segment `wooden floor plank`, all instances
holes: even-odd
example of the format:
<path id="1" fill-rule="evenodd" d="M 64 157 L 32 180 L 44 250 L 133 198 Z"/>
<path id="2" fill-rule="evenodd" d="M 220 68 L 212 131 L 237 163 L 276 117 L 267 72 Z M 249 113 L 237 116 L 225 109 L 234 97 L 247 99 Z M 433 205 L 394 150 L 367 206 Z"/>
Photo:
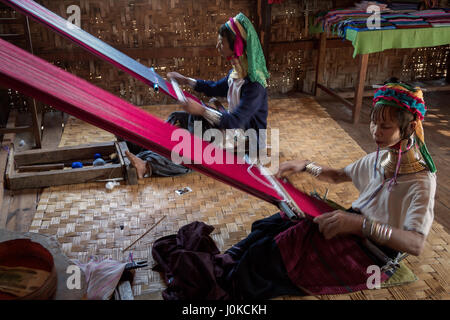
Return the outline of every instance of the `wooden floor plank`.
<path id="1" fill-rule="evenodd" d="M 35 214 L 38 201 L 37 197 L 40 193 L 41 189 L 28 189 L 26 190 L 19 190 L 14 192 L 10 195 L 11 201 L 9 206 L 9 210 L 6 221 L 6 229 L 12 231 L 27 232 L 31 224 Z"/>

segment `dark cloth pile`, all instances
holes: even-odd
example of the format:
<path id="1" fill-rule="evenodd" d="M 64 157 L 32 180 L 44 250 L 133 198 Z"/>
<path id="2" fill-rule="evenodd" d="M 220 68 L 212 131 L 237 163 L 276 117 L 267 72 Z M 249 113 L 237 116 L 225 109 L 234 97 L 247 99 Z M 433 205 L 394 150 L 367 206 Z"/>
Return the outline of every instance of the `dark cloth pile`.
<path id="1" fill-rule="evenodd" d="M 167 288 L 163 293 L 163 298 L 167 300 L 230 300 L 253 299 L 267 299 L 286 294 L 302 295 L 301 291 L 292 284 L 283 265 L 280 255 L 273 240 L 274 236 L 287 227 L 292 223 L 286 221 L 280 224 L 281 220 L 279 214 L 266 219 L 260 220 L 253 224 L 252 231 L 248 237 L 221 255 L 210 235 L 214 228 L 201 222 L 194 222 L 183 227 L 179 230 L 177 235 L 171 235 L 158 239 L 154 244 L 152 251 L 153 258 L 157 264 L 152 270 L 164 273 L 164 278 Z"/>
<path id="2" fill-rule="evenodd" d="M 345 237 L 325 240 L 315 224 L 311 220 L 305 219 L 299 222 L 293 222 L 287 219 L 284 214 L 279 213 L 253 223 L 251 233 L 244 239 L 221 254 L 210 235 L 214 228 L 201 222 L 194 222 L 181 228 L 176 235 L 171 235 L 159 239 L 154 243 L 152 254 L 156 264 L 153 270 L 163 273 L 167 289 L 162 293 L 165 300 L 240 300 L 269 299 L 284 295 L 308 295 L 346 293 L 367 289 L 367 266 L 381 263 L 372 257 L 353 238 Z M 382 275 L 382 281 L 387 279 L 387 275 Z"/>

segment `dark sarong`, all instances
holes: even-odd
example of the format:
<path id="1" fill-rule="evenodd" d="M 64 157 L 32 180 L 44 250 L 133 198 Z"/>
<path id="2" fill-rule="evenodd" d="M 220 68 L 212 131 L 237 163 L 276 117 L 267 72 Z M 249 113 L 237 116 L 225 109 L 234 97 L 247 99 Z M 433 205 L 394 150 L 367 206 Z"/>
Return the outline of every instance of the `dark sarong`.
<path id="1" fill-rule="evenodd" d="M 367 280 L 372 274 L 367 272 L 367 268 L 372 265 L 383 266 L 382 262 L 374 258 L 362 245 L 359 239 L 355 236 L 338 236 L 326 241 L 315 222 L 305 218 L 274 238 L 290 278 L 293 283 L 310 294 L 333 294 L 346 293 L 368 289 Z M 387 275 L 381 273 L 380 283 L 387 280 Z"/>
<path id="2" fill-rule="evenodd" d="M 237 299 L 269 299 L 284 295 L 303 295 L 302 291 L 293 284 L 289 277 L 274 239 L 276 235 L 291 227 L 294 223 L 288 220 L 283 220 L 279 213 L 254 222 L 252 225 L 251 233 L 244 239 L 226 251 L 225 254 L 231 255 L 236 263 L 231 272 L 228 281 L 232 281 L 233 285 L 232 287 L 233 291 L 230 295 Z"/>
<path id="3" fill-rule="evenodd" d="M 284 214 L 279 213 L 269 217 L 255 222 L 252 226 L 252 231 L 248 237 L 228 250 L 228 253 L 237 255 L 238 264 L 232 276 L 235 288 L 242 294 L 242 298 L 267 299 L 287 294 L 292 295 L 307 295 L 347 293 L 367 289 L 367 279 L 372 275 L 367 273 L 367 267 L 374 265 L 382 266 L 382 262 L 374 258 L 362 245 L 357 237 L 349 236 L 336 237 L 327 241 L 320 232 L 317 225 L 308 218 L 294 223 L 287 219 Z M 380 282 L 387 280 L 388 276 L 382 272 Z M 262 240 L 254 241 L 257 237 Z"/>

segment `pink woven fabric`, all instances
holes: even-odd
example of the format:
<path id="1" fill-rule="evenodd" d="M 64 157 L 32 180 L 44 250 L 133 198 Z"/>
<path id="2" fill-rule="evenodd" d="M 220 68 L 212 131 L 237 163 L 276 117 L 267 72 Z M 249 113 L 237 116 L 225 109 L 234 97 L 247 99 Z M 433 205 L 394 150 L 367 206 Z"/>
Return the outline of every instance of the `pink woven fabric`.
<path id="1" fill-rule="evenodd" d="M 23 92 L 56 108 L 150 150 L 157 152 L 170 159 L 172 150 L 180 142 L 171 140 L 173 132 L 180 129 L 165 122 L 113 95 L 52 65 L 45 61 L 5 41 L 0 40 L 0 83 L 7 86 Z M 214 152 L 223 153 L 223 158 L 232 157 L 235 164 L 208 164 L 203 161 L 203 150 L 210 144 L 185 131 L 185 136 L 190 140 L 191 150 L 181 150 L 180 154 L 190 163 L 185 162 L 186 166 L 240 189 L 271 203 L 277 204 L 281 198 L 275 191 L 256 180 L 247 173 L 248 164 L 239 164 L 235 155 L 231 155 L 221 148 L 214 147 Z M 289 184 L 283 183 L 287 190 L 298 203 L 301 209 L 314 216 L 320 213 L 320 209 L 312 198 L 302 193 Z M 266 180 L 256 169 L 252 172 L 261 180 Z"/>
<path id="2" fill-rule="evenodd" d="M 56 108 L 150 150 L 157 152 L 170 159 L 172 150 L 180 142 L 171 140 L 173 132 L 180 129 L 163 121 L 119 98 L 33 55 L 0 39 L 0 83 L 7 87 L 11 87 L 46 103 Z M 276 191 L 261 183 L 248 174 L 247 170 L 249 166 L 245 164 L 238 164 L 237 157 L 220 148 L 213 146 L 214 152 L 223 154 L 223 159 L 232 158 L 235 164 L 208 164 L 202 161 L 203 150 L 210 144 L 185 131 L 185 135 L 190 141 L 192 148 L 182 155 L 189 163 L 184 162 L 186 166 L 226 183 L 276 205 L 281 198 Z M 302 210 L 313 216 L 320 214 L 325 207 L 312 198 L 295 189 L 292 185 L 283 182 L 284 186 L 298 204 Z M 252 172 L 261 180 L 266 180 L 256 169 Z"/>
<path id="3" fill-rule="evenodd" d="M 22 66 L 23 70 L 16 69 L 15 75 L 4 73 L 2 81 L 12 76 L 11 82 L 5 81 L 8 87 L 14 83 L 17 89 L 92 124 L 169 158 L 172 148 L 179 142 L 170 140 L 171 135 L 176 128 L 167 124 L 130 104 L 84 81 L 38 59 L 25 52 L 18 51 L 14 49 L 15 57 L 11 57 L 11 67 L 15 68 L 16 61 Z M 1 0 L 65 37 L 71 40 L 102 59 L 109 62 L 145 83 L 152 85 L 157 83 L 162 91 L 177 100 L 173 86 L 148 68 L 110 46 L 99 39 L 84 31 L 69 24 L 66 20 L 50 11 L 32 0 Z M 201 164 L 185 165 L 235 187 L 276 205 L 281 197 L 273 190 L 253 179 L 247 172 L 248 165 L 208 165 L 202 164 L 202 153 L 207 143 L 191 135 L 191 145 L 200 146 L 184 156 Z M 304 213 L 315 216 L 329 209 L 327 205 L 297 190 L 292 185 L 282 183 Z M 198 98 L 186 92 L 185 96 L 201 102 Z M 226 152 L 220 149 L 215 152 L 223 152 L 225 157 Z M 42 70 L 46 70 L 50 71 L 45 75 Z M 28 62 L 26 57 L 30 57 Z"/>

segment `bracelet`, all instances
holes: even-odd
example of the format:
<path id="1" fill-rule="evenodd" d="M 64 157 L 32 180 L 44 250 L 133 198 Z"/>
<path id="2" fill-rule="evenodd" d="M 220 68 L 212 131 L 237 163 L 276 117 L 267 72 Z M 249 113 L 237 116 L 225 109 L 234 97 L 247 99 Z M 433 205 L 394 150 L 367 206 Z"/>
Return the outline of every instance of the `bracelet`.
<path id="1" fill-rule="evenodd" d="M 322 167 L 318 166 L 313 162 L 310 162 L 305 168 L 307 172 L 315 177 L 318 177 L 322 172 Z"/>
<path id="2" fill-rule="evenodd" d="M 192 78 L 187 78 L 188 85 L 193 88 L 196 86 L 197 82 L 197 80 Z"/>
<path id="3" fill-rule="evenodd" d="M 392 232 L 393 231 L 392 227 L 387 224 L 383 224 L 378 222 L 371 221 L 370 231 L 367 236 L 379 243 L 382 244 L 386 243 L 391 238 Z M 367 235 L 367 232 L 363 228 L 363 234 L 366 232 Z"/>
<path id="4" fill-rule="evenodd" d="M 222 117 L 222 113 L 213 109 L 206 107 L 205 110 L 205 112 L 203 116 L 206 120 L 212 124 L 217 126 L 220 122 Z"/>
<path id="5" fill-rule="evenodd" d="M 372 227 L 374 221 L 368 218 L 364 217 L 362 228 L 362 232 L 363 236 L 367 238 L 370 237 L 370 231 Z"/>

